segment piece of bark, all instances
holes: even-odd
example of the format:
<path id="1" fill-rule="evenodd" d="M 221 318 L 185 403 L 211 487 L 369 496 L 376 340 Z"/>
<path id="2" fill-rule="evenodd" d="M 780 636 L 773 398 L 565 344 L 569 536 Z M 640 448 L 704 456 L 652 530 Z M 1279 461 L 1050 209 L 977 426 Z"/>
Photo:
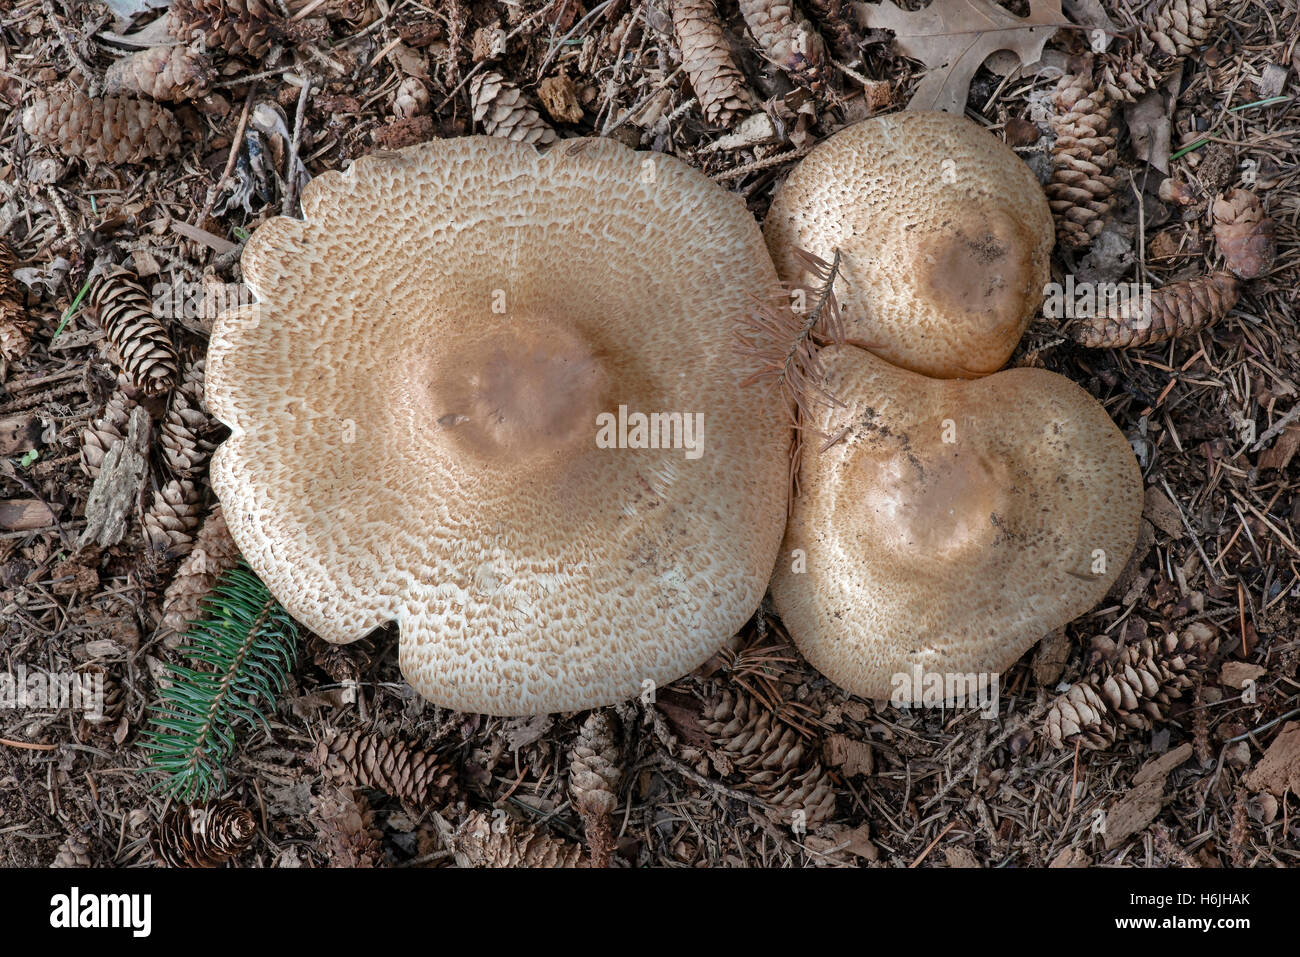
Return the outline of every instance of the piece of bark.
<path id="1" fill-rule="evenodd" d="M 1256 792 L 1266 791 L 1280 798 L 1289 790 L 1293 794 L 1300 793 L 1300 722 L 1290 722 L 1285 725 L 1255 766 L 1243 779 L 1247 787 Z"/>
<path id="2" fill-rule="evenodd" d="M 0 501 L 0 530 L 17 532 L 32 531 L 45 528 L 55 523 L 55 515 L 45 503 L 37 499 L 13 499 Z"/>
<path id="3" fill-rule="evenodd" d="M 1171 771 L 1192 756 L 1193 748 L 1192 743 L 1186 743 L 1177 748 L 1150 760 L 1140 768 L 1133 780 L 1133 785 L 1111 808 L 1106 816 L 1105 845 L 1107 850 L 1112 850 L 1151 824 L 1159 814 L 1163 803 L 1163 793 L 1167 777 Z"/>
<path id="4" fill-rule="evenodd" d="M 38 418 L 33 414 L 25 414 L 14 417 L 0 419 L 0 457 L 16 456 L 35 448 L 40 440 L 41 428 Z"/>
<path id="5" fill-rule="evenodd" d="M 87 526 L 78 543 L 78 549 L 92 542 L 102 548 L 117 544 L 125 535 L 131 516 L 136 509 L 143 487 L 147 466 L 147 451 L 151 429 L 150 417 L 143 407 L 137 405 L 131 412 L 125 436 L 110 448 L 92 488 L 86 507 Z"/>

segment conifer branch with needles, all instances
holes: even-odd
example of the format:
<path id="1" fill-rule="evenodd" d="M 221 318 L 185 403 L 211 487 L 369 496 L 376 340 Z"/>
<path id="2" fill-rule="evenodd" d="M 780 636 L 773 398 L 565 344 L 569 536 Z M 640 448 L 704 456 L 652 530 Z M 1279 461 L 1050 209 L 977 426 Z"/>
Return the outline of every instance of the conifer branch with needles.
<path id="1" fill-rule="evenodd" d="M 242 563 L 224 574 L 202 605 L 203 616 L 188 627 L 185 650 L 193 666 L 169 665 L 171 685 L 161 690 L 142 746 L 151 750 L 150 766 L 166 776 L 160 787 L 172 796 L 187 801 L 210 798 L 223 784 L 225 764 L 234 749 L 239 724 L 267 726 L 262 709 L 272 705 L 285 688 L 296 659 L 296 624 L 246 564 Z"/>
<path id="2" fill-rule="evenodd" d="M 795 254 L 815 284 L 797 283 L 787 285 L 790 298 L 802 295 L 812 300 L 812 308 L 800 312 L 788 301 L 759 300 L 738 335 L 741 355 L 758 366 L 756 370 L 741 382 L 742 386 L 765 382 L 769 388 L 779 388 L 785 394 L 792 408 L 806 414 L 810 411 L 809 403 L 814 394 L 835 403 L 822 384 L 823 370 L 817 354 L 823 347 L 843 344 L 844 330 L 834 284 L 839 272 L 840 251 L 836 248 L 830 263 L 805 250 L 797 249 Z"/>
<path id="3" fill-rule="evenodd" d="M 794 434 L 791 445 L 788 508 L 793 509 L 793 500 L 798 494 L 798 476 L 804 448 L 803 432 L 814 401 L 819 400 L 838 406 L 838 400 L 826 390 L 819 353 L 824 347 L 842 345 L 845 340 L 842 318 L 834 284 L 839 273 L 841 254 L 836 248 L 829 263 L 804 249 L 796 249 L 794 253 L 813 283 L 792 283 L 785 287 L 791 299 L 801 295 L 813 302 L 812 308 L 802 312 L 787 301 L 759 301 L 738 335 L 740 356 L 747 362 L 755 364 L 757 370 L 741 381 L 742 387 L 759 383 L 781 390 L 793 420 Z"/>

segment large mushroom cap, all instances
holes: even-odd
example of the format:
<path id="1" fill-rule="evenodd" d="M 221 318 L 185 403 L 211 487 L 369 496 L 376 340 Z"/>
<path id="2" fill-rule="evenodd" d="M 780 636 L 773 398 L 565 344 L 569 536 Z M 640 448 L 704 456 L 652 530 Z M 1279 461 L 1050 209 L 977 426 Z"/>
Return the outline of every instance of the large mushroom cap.
<path id="1" fill-rule="evenodd" d="M 1137 541 L 1143 494 L 1141 475 L 1128 443 L 1102 407 L 1087 392 L 1060 375 L 1037 369 L 1012 369 L 977 381 L 933 380 L 892 366 L 864 350 L 848 346 L 822 352 L 829 390 L 844 406 L 818 409 L 813 426 L 841 440 L 821 453 L 806 452 L 801 469 L 800 488 L 771 586 L 776 608 L 807 661 L 842 687 L 861 696 L 890 699 L 897 675 L 1001 673 L 1044 634 L 1079 615 L 1100 600 L 1120 572 Z"/>
<path id="2" fill-rule="evenodd" d="M 836 284 L 848 336 L 895 365 L 938 378 L 973 378 L 998 370 L 1008 359 L 1042 301 L 1054 238 L 1053 220 L 1043 191 L 1029 168 L 1001 141 L 964 117 L 938 112 L 911 111 L 867 119 L 837 132 L 810 152 L 791 173 L 775 197 L 764 225 L 765 237 L 782 280 L 800 282 L 805 267 L 795 253 L 801 248 L 829 262 L 836 247 L 841 251 L 841 281 Z"/>
<path id="3" fill-rule="evenodd" d="M 737 386 L 732 329 L 756 296 L 772 294 L 778 282 L 757 226 L 740 201 L 672 157 L 634 152 L 608 140 L 572 140 L 546 154 L 500 139 L 473 136 L 362 158 L 346 173 L 319 176 L 303 192 L 304 221 L 276 218 L 259 227 L 243 254 L 243 273 L 258 302 L 215 323 L 208 359 L 207 394 L 212 410 L 233 432 L 212 461 L 212 478 L 235 542 L 290 613 L 330 642 L 348 642 L 393 619 L 400 623 L 400 665 L 415 691 L 441 705 L 477 713 L 519 714 L 588 708 L 626 698 L 695 668 L 741 625 L 761 601 L 783 530 L 788 474 L 786 412 L 775 399 Z M 662 414 L 653 438 L 679 448 L 599 447 L 598 439 L 649 444 L 635 415 Z"/>

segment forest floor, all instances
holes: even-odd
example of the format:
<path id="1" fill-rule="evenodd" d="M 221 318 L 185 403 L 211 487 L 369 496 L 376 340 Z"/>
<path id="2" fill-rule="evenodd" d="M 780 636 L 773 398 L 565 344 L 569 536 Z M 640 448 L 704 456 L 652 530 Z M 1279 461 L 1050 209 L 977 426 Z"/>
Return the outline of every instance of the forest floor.
<path id="1" fill-rule="evenodd" d="M 1053 273 L 1166 283 L 1222 268 L 1208 207 L 1224 189 L 1252 185 L 1276 224 L 1278 258 L 1221 323 L 1168 343 L 1114 352 L 1079 348 L 1049 318 L 1036 319 L 1011 363 L 1059 371 L 1095 395 L 1136 448 L 1148 489 L 1142 547 L 1105 601 L 1035 647 L 1003 677 L 998 721 L 971 710 L 902 710 L 848 696 L 801 660 L 769 605 L 706 666 L 644 702 L 617 707 L 622 782 L 613 821 L 616 866 L 1281 866 L 1300 860 L 1300 736 L 1291 734 L 1289 790 L 1250 773 L 1300 713 L 1300 422 L 1273 429 L 1300 402 L 1300 110 L 1300 17 L 1293 2 L 1226 0 L 1211 39 L 1180 62 L 1167 111 L 1117 111 L 1119 193 L 1107 239 L 1087 255 L 1057 248 Z M 845 4 L 846 44 L 813 91 L 763 57 L 734 0 L 717 4 L 724 39 L 761 122 L 723 127 L 706 121 L 682 63 L 669 0 L 331 0 L 280 7 L 297 25 L 256 56 L 219 54 L 213 91 L 169 106 L 183 133 L 179 150 L 167 160 L 96 166 L 35 141 L 22 130 L 22 108 L 57 83 L 94 86 L 160 10 L 121 20 L 99 0 L 17 0 L 0 8 L 0 236 L 14 248 L 33 333 L 27 354 L 0 363 L 0 659 L 8 672 L 101 672 L 122 695 L 117 720 L 97 725 L 68 710 L 0 710 L 0 865 L 48 865 L 73 836 L 96 866 L 149 866 L 149 838 L 165 807 L 139 741 L 165 665 L 181 661 L 177 642 L 159 629 L 163 597 L 177 565 L 143 549 L 138 514 L 119 544 L 77 549 L 92 481 L 79 462 L 81 439 L 118 378 L 99 326 L 74 303 L 97 262 L 125 262 L 147 282 L 238 282 L 240 244 L 262 221 L 294 209 L 287 170 L 296 155 L 314 176 L 377 149 L 474 132 L 471 81 L 492 71 L 516 86 L 558 136 L 601 135 L 676 156 L 742 196 L 761 222 L 776 187 L 806 150 L 849 123 L 906 106 L 926 67 L 899 54 L 890 33 L 861 26 Z M 564 842 L 584 839 L 567 791 L 569 754 L 583 715 L 504 719 L 450 712 L 416 698 L 397 670 L 395 627 L 335 652 L 309 635 L 269 725 L 242 738 L 222 793 L 256 811 L 259 835 L 236 863 L 264 867 L 328 866 L 335 854 L 316 817 L 323 780 L 307 759 L 327 728 L 355 728 L 437 752 L 456 774 L 445 800 L 423 809 L 368 789 L 386 865 L 451 864 L 433 821 L 495 810 Z M 1212 626 L 1218 649 L 1145 728 L 1122 729 L 1105 748 L 1054 747 L 1043 732 L 1046 709 L 1069 684 L 1094 677 L 1144 637 L 1183 633 L 1195 621 Z M 1090 30 L 1067 26 L 1052 33 L 1038 64 L 990 63 L 973 72 L 965 114 L 1012 144 L 1044 182 L 1050 173 L 1052 93 L 1063 68 L 1088 51 Z M 777 733 L 750 731 L 754 746 L 834 792 L 833 811 L 795 829 L 706 714 L 725 694 L 748 695 Z M 1108 16 L 1115 50 L 1160 3 L 1083 0 L 1065 6 L 1079 24 Z M 186 357 L 201 355 L 208 329 L 201 317 L 169 328 Z M 937 0 L 953 36 L 967 36 L 973 0 Z M 1053 0 L 1008 0 L 1005 11 L 1069 23 Z M 1154 801 L 1138 770 L 1172 752 L 1176 759 Z M 196 515 L 213 502 L 201 475 Z"/>

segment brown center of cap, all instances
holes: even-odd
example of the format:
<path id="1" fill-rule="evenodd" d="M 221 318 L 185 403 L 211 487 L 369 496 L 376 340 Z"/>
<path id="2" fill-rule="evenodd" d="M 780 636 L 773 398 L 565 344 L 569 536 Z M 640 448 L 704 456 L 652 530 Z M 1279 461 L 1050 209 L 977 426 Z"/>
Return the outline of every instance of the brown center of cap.
<path id="1" fill-rule="evenodd" d="M 1000 516 L 1006 516 L 1009 502 L 1010 471 L 1004 463 L 963 443 L 944 444 L 936 442 L 930 449 L 899 448 L 861 449 L 850 466 L 862 476 L 844 484 L 846 488 L 867 488 L 867 494 L 853 507 L 861 516 L 867 540 L 900 556 L 938 560 L 953 559 L 963 552 L 984 549 L 1002 534 L 999 528 Z"/>
<path id="2" fill-rule="evenodd" d="M 1025 298 L 1034 273 L 1027 251 L 1032 247 L 1033 239 L 1026 228 L 1002 212 L 992 211 L 980 221 L 961 225 L 955 231 L 924 236 L 912 257 L 917 296 L 934 301 L 941 309 L 955 316 L 962 316 L 982 334 L 991 333 L 1019 323 L 1023 315 Z"/>
<path id="3" fill-rule="evenodd" d="M 562 322 L 505 318 L 499 331 L 470 341 L 444 343 L 430 386 L 431 408 L 440 434 L 463 450 L 484 458 L 513 460 L 560 454 L 594 446 L 597 413 L 608 406 L 609 378 L 605 365 L 584 338 Z"/>

